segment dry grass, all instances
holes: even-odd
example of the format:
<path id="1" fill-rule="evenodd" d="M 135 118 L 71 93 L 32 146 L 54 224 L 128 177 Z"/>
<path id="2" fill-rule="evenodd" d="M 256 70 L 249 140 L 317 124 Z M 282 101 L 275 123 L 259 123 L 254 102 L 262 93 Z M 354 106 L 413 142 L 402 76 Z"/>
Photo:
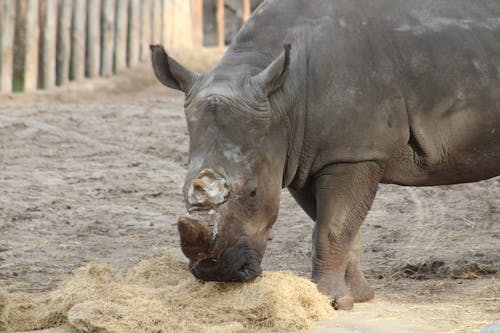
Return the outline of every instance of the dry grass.
<path id="1" fill-rule="evenodd" d="M 36 299 L 25 294 L 14 294 L 0 293 L 0 330 L 27 330 L 49 328 L 65 324 L 80 332 L 223 332 L 300 331 L 306 330 L 316 321 L 333 317 L 334 313 L 326 297 L 320 294 L 311 282 L 287 272 L 269 272 L 251 283 L 203 283 L 196 281 L 186 269 L 185 264 L 167 255 L 142 263 L 125 275 L 105 265 L 88 265 L 77 270 L 72 277 L 57 289 Z"/>
<path id="2" fill-rule="evenodd" d="M 424 262 L 413 263 L 409 262 L 404 266 L 396 269 L 390 277 L 401 277 L 419 280 L 423 280 L 439 278 L 466 279 L 476 279 L 495 274 L 497 270 L 492 266 L 470 260 L 460 259 L 448 264 L 440 260 L 428 260 Z"/>

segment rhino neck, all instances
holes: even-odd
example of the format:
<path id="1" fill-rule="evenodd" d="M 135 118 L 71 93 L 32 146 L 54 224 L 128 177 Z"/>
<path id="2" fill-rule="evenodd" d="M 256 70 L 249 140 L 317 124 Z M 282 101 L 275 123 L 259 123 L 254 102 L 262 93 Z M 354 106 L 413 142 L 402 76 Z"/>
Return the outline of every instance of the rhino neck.
<path id="1" fill-rule="evenodd" d="M 279 130 L 281 130 L 286 144 L 286 159 L 284 166 L 282 185 L 283 188 L 288 187 L 302 177 L 301 161 L 303 160 L 303 151 L 306 120 L 307 83 L 304 79 L 307 74 L 307 57 L 306 52 L 296 47 L 292 52 L 290 68 L 287 79 L 281 89 L 270 96 L 270 101 L 273 117 L 273 121 L 279 125 Z"/>

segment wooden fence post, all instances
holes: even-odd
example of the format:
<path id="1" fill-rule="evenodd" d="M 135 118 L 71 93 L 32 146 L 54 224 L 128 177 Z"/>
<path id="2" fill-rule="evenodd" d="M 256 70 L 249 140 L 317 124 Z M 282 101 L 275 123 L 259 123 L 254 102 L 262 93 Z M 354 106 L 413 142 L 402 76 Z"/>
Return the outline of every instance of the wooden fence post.
<path id="1" fill-rule="evenodd" d="M 172 0 L 164 0 L 163 3 L 162 13 L 163 11 L 162 42 L 163 46 L 168 50 L 171 49 L 172 44 L 173 26 L 173 21 L 174 17 L 172 11 L 173 5 Z"/>
<path id="2" fill-rule="evenodd" d="M 13 53 L 15 29 L 15 20 L 16 14 L 15 9 L 16 5 L 14 1 L 8 0 L 4 0 L 0 2 L 3 9 L 0 27 L 0 56 L 1 60 L 0 67 L 0 92 L 11 93 L 13 86 Z"/>
<path id="3" fill-rule="evenodd" d="M 151 14 L 152 20 L 152 29 L 151 40 L 153 44 L 160 44 L 162 41 L 162 21 L 163 17 L 162 12 L 162 1 L 160 0 L 152 0 L 152 10 Z"/>
<path id="4" fill-rule="evenodd" d="M 101 35 L 100 31 L 101 23 L 100 19 L 101 9 L 101 0 L 88 0 L 87 17 L 87 42 L 86 73 L 87 77 L 94 78 L 99 76 L 100 68 L 101 43 L 100 39 Z"/>
<path id="5" fill-rule="evenodd" d="M 217 41 L 218 47 L 224 47 L 225 45 L 225 29 L 224 10 L 225 12 L 224 5 L 224 0 L 217 0 L 216 5 L 216 10 L 217 32 Z"/>
<path id="6" fill-rule="evenodd" d="M 66 84 L 69 80 L 69 70 L 71 51 L 71 27 L 72 5 L 72 0 L 65 0 L 60 2 L 60 8 L 58 20 L 58 32 L 57 53 L 56 76 L 56 82 L 58 86 Z"/>
<path id="7" fill-rule="evenodd" d="M 57 0 L 46 0 L 45 7 L 43 38 L 42 68 L 42 87 L 45 89 L 50 89 L 56 86 L 56 54 L 57 20 Z"/>
<path id="8" fill-rule="evenodd" d="M 195 47 L 203 47 L 203 0 L 191 0 L 192 25 L 193 45 Z"/>
<path id="9" fill-rule="evenodd" d="M 16 81 L 14 75 L 14 67 L 24 62 L 22 69 L 23 87 L 26 92 L 38 89 L 38 84 L 45 89 L 67 84 L 69 80 L 80 80 L 86 77 L 109 76 L 128 66 L 134 66 L 139 60 L 143 61 L 150 58 L 149 43 L 163 43 L 167 49 L 197 46 L 203 46 L 203 0 L 21 0 L 0 0 L 0 92 L 11 92 Z M 224 0 L 217 0 L 219 45 L 224 45 Z M 22 39 L 17 42 L 16 24 L 26 21 L 26 26 L 19 33 Z M 15 46 L 24 51 L 21 57 L 14 57 Z"/>
<path id="10" fill-rule="evenodd" d="M 251 11 L 250 0 L 243 0 L 242 11 L 242 18 L 243 24 L 247 21 L 251 13 Z"/>
<path id="11" fill-rule="evenodd" d="M 86 33 L 85 29 L 86 19 L 85 12 L 86 14 L 86 0 L 74 0 L 73 17 L 72 37 L 71 52 L 70 79 L 79 81 L 85 77 L 85 60 L 86 52 L 85 47 Z"/>
<path id="12" fill-rule="evenodd" d="M 129 19 L 129 30 L 128 55 L 128 64 L 130 67 L 134 66 L 138 63 L 139 59 L 140 49 L 140 0 L 130 0 Z"/>
<path id="13" fill-rule="evenodd" d="M 38 45 L 39 41 L 39 4 L 38 0 L 28 0 L 28 4 L 26 18 L 26 35 L 25 52 L 24 75 L 24 91 L 33 91 L 37 89 L 38 81 L 38 69 L 39 49 Z"/>
<path id="14" fill-rule="evenodd" d="M 146 60 L 149 59 L 150 53 L 149 45 L 151 41 L 151 4 L 150 0 L 144 0 L 140 3 L 142 4 L 141 11 L 141 54 L 140 58 L 142 62 Z"/>
<path id="15" fill-rule="evenodd" d="M 171 45 L 172 49 L 179 48 L 188 48 L 193 46 L 192 21 L 191 9 L 190 5 L 190 1 L 175 1 L 175 15 L 173 15 L 173 19 L 172 28 L 173 28 L 172 35 L 175 38 L 172 38 Z"/>
<path id="16" fill-rule="evenodd" d="M 127 38 L 128 20 L 127 22 L 128 14 L 128 0 L 117 0 L 116 19 L 116 25 L 115 46 L 114 63 L 114 67 L 115 73 L 117 73 L 126 67 L 127 49 Z"/>
<path id="17" fill-rule="evenodd" d="M 115 0 L 103 0 L 102 13 L 103 20 L 102 31 L 103 36 L 102 39 L 102 56 L 101 61 L 102 65 L 101 69 L 102 71 L 102 75 L 106 77 L 111 75 L 113 72 L 113 60 L 115 28 Z"/>

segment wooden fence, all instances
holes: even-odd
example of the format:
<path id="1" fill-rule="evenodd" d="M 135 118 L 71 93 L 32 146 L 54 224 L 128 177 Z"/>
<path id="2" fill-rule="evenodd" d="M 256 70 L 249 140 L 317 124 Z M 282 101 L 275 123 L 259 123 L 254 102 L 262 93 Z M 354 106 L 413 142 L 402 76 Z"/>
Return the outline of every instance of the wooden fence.
<path id="1" fill-rule="evenodd" d="M 149 59 L 149 43 L 162 43 L 167 49 L 203 47 L 203 0 L 0 0 L 0 93 L 9 93 L 13 91 L 32 91 L 38 89 L 48 89 L 66 84 L 70 81 L 101 76 L 105 77 Z M 217 0 L 218 46 L 224 46 L 224 0 Z M 245 20 L 250 12 L 250 0 L 242 0 Z"/>

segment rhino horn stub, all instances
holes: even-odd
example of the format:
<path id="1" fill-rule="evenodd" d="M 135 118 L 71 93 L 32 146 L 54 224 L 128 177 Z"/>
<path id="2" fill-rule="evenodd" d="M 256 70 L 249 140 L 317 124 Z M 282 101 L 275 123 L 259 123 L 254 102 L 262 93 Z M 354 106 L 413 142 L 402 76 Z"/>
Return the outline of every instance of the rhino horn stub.
<path id="1" fill-rule="evenodd" d="M 188 190 L 188 201 L 191 206 L 216 206 L 225 202 L 229 194 L 229 187 L 225 179 L 210 169 L 203 169 L 192 182 Z"/>
<path id="2" fill-rule="evenodd" d="M 213 238 L 212 233 L 208 228 L 198 221 L 189 217 L 181 217 L 178 221 L 178 230 L 181 237 L 181 248 L 186 257 L 192 260 L 202 260 L 207 258 L 213 243 Z"/>
<path id="3" fill-rule="evenodd" d="M 225 247 L 226 243 L 220 235 L 221 222 L 219 214 L 213 210 L 207 212 L 209 213 L 204 212 L 197 215 L 190 215 L 182 217 L 178 219 L 178 229 L 181 240 L 181 248 L 184 254 L 190 259 L 195 261 L 219 257 Z"/>

